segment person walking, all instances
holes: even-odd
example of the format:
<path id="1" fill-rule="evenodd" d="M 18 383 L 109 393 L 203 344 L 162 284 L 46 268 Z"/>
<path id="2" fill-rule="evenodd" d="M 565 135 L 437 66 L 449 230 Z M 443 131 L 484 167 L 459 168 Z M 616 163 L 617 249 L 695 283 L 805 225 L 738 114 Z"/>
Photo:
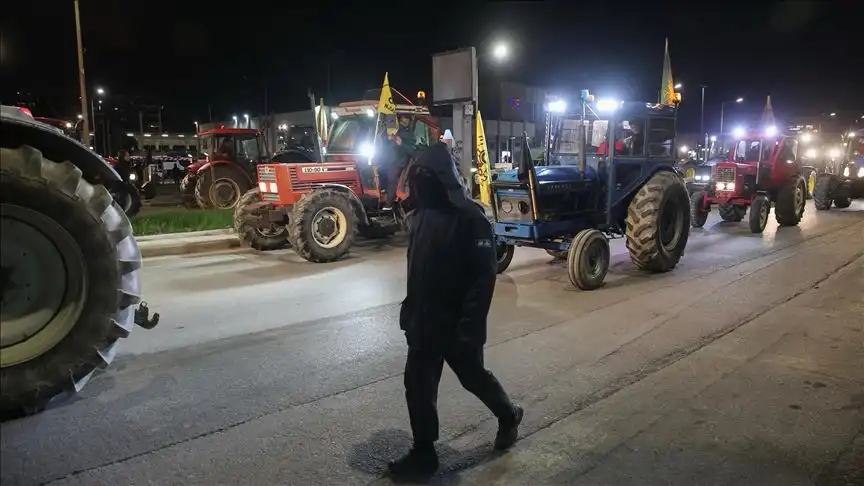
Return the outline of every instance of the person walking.
<path id="1" fill-rule="evenodd" d="M 403 480 L 424 480 L 432 476 L 440 466 L 434 444 L 439 438 L 437 394 L 444 362 L 449 365 L 464 388 L 478 397 L 498 419 L 499 428 L 493 445 L 499 450 L 509 449 L 516 441 L 524 410 L 512 402 L 494 375 L 485 368 L 483 347 L 487 336 L 487 317 L 496 283 L 497 263 L 493 231 L 482 208 L 468 198 L 465 188 L 459 183 L 458 170 L 448 145 L 439 141 L 422 152 L 408 170 L 409 206 L 413 208 L 409 223 L 407 296 L 401 304 L 400 325 L 407 339 L 408 351 L 404 376 L 405 391 L 414 445 L 405 456 L 388 464 L 391 475 Z"/>

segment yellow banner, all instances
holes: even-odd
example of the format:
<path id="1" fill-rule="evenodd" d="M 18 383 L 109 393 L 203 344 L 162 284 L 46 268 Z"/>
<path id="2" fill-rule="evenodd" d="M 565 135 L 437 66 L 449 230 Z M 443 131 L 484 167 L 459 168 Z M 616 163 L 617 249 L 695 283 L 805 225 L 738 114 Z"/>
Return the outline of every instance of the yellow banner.
<path id="1" fill-rule="evenodd" d="M 674 87 L 668 43 L 668 39 L 667 37 L 664 55 L 664 60 L 661 84 L 661 88 L 660 103 L 666 105 L 672 105 L 676 103 L 677 99 Z"/>
<path id="2" fill-rule="evenodd" d="M 476 140 L 476 151 L 477 177 L 480 193 L 480 199 L 482 203 L 487 206 L 491 206 L 491 172 L 485 135 L 481 114 L 478 109 L 476 116 L 475 134 Z"/>
<path id="3" fill-rule="evenodd" d="M 386 115 L 393 115 L 396 113 L 389 82 L 388 73 L 385 73 L 383 84 L 377 108 L 378 113 Z"/>

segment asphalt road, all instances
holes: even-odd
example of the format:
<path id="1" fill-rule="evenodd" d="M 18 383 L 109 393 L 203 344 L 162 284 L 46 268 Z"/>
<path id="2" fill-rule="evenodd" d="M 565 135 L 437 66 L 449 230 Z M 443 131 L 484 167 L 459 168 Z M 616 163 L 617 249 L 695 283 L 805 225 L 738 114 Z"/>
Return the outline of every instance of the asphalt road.
<path id="1" fill-rule="evenodd" d="M 133 333 L 110 370 L 94 379 L 79 396 L 40 415 L 2 424 L 0 481 L 4 484 L 255 484 L 367 484 L 377 482 L 387 462 L 410 445 L 401 376 L 406 348 L 398 327 L 398 305 L 405 293 L 405 242 L 397 241 L 364 243 L 349 260 L 323 266 L 305 263 L 289 251 L 259 254 L 248 251 L 147 260 L 143 276 L 145 297 L 163 317 L 158 329 Z M 692 231 L 685 256 L 675 271 L 661 275 L 644 275 L 632 268 L 621 240 L 612 243 L 613 264 L 605 287 L 589 293 L 571 289 L 564 267 L 539 250 L 518 249 L 513 265 L 498 281 L 490 321 L 487 363 L 517 400 L 527 406 L 521 436 L 531 436 L 583 408 L 602 401 L 721 336 L 811 288 L 864 255 L 864 205 L 859 201 L 847 210 L 816 213 L 810 205 L 800 227 L 778 229 L 772 219 L 763 235 L 750 235 L 745 224 L 719 223 L 714 213 L 704 229 Z M 452 373 L 446 370 L 440 393 L 444 483 L 457 484 L 460 473 L 488 460 L 495 423 L 479 402 L 460 388 Z"/>

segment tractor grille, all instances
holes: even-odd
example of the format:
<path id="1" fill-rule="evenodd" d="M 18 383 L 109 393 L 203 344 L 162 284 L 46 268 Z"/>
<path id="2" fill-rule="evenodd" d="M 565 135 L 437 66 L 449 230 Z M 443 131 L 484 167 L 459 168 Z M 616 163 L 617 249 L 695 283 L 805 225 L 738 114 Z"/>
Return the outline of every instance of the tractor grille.
<path id="1" fill-rule="evenodd" d="M 275 167 L 268 165 L 259 165 L 257 168 L 257 173 L 259 182 L 276 182 L 276 174 Z"/>
<path id="2" fill-rule="evenodd" d="M 290 179 L 291 185 L 294 191 L 306 191 L 321 185 L 322 181 L 318 180 L 306 181 L 300 181 L 298 175 L 298 167 L 289 167 L 288 171 Z M 360 187 L 358 185 L 358 180 L 354 177 L 337 177 L 335 178 L 326 180 L 326 183 L 342 185 L 346 186 L 356 193 L 360 191 Z"/>
<path id="3" fill-rule="evenodd" d="M 716 169 L 715 182 L 728 183 L 735 182 L 735 169 L 732 167 L 720 167 Z"/>
<path id="4" fill-rule="evenodd" d="M 278 202 L 280 201 L 279 196 L 277 193 L 271 193 L 267 192 L 269 193 L 262 193 L 261 196 L 261 200 L 265 202 Z"/>

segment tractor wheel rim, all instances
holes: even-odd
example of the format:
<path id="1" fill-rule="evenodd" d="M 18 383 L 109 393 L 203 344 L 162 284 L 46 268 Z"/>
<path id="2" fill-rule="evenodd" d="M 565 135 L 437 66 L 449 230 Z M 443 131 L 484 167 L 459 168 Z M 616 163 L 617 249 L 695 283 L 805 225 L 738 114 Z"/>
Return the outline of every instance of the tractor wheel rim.
<path id="1" fill-rule="evenodd" d="M 811 172 L 808 178 L 808 191 L 811 195 L 814 192 L 815 188 L 816 179 L 815 174 Z"/>
<path id="2" fill-rule="evenodd" d="M 347 231 L 347 219 L 344 213 L 340 209 L 333 207 L 327 207 L 316 212 L 312 220 L 312 235 L 317 245 L 323 248 L 334 248 L 344 241 Z"/>
<path id="3" fill-rule="evenodd" d="M 588 265 L 588 269 L 587 276 L 592 279 L 595 279 L 599 277 L 603 270 L 604 252 L 602 242 L 595 240 L 589 247 L 586 252 L 586 258 Z"/>
<path id="4" fill-rule="evenodd" d="M 0 207 L 0 266 L 2 270 L 2 303 L 0 309 L 0 367 L 12 366 L 43 355 L 63 340 L 79 319 L 87 296 L 87 272 L 82 252 L 71 235 L 55 221 L 31 209 L 3 203 Z"/>
<path id="5" fill-rule="evenodd" d="M 659 223 L 659 228 L 660 241 L 665 250 L 670 251 L 674 249 L 680 239 L 683 226 L 683 212 L 679 210 L 678 206 L 675 202 L 670 200 L 665 203 L 661 211 Z"/>
<path id="6" fill-rule="evenodd" d="M 211 201 L 214 207 L 221 209 L 233 207 L 239 199 L 240 193 L 239 185 L 233 179 L 227 178 L 222 178 L 214 181 L 209 192 Z"/>

